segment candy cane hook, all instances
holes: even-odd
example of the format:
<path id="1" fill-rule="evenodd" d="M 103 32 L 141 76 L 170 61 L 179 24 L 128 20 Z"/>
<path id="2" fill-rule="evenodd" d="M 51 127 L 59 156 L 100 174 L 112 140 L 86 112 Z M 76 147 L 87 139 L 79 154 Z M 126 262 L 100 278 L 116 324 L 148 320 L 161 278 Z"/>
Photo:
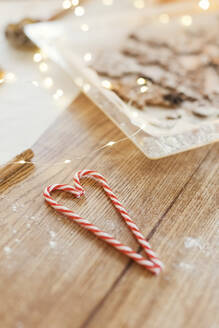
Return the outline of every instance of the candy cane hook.
<path id="1" fill-rule="evenodd" d="M 155 253 L 153 252 L 149 243 L 142 234 L 139 229 L 130 217 L 125 209 L 119 201 L 109 186 L 106 180 L 102 175 L 95 171 L 87 170 L 83 170 L 76 173 L 74 177 L 74 182 L 73 186 L 68 185 L 58 184 L 51 185 L 45 188 L 44 195 L 45 199 L 51 207 L 76 222 L 81 226 L 90 231 L 99 238 L 103 240 L 147 269 L 151 272 L 155 274 L 159 274 L 163 267 L 162 263 L 157 257 Z M 66 207 L 62 205 L 57 203 L 51 196 L 51 192 L 55 190 L 59 190 L 66 191 L 71 193 L 77 198 L 84 194 L 84 190 L 80 183 L 80 179 L 85 177 L 92 178 L 98 181 L 102 186 L 108 196 L 124 220 L 130 230 L 133 234 L 136 239 L 143 249 L 147 257 L 147 258 L 137 253 L 131 248 L 123 244 L 119 241 L 109 234 L 101 230 L 96 226 L 86 219 L 84 219 Z"/>

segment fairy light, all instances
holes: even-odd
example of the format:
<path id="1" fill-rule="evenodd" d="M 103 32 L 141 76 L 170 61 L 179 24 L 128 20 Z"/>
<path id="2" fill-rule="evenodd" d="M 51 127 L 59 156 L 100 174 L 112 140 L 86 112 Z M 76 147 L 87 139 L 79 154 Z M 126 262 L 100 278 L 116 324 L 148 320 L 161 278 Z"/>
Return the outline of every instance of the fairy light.
<path id="1" fill-rule="evenodd" d="M 88 62 L 91 61 L 92 57 L 92 54 L 91 53 L 88 53 L 84 54 L 84 61 Z"/>
<path id="2" fill-rule="evenodd" d="M 72 5 L 74 6 L 78 6 L 79 4 L 79 0 L 72 0 Z"/>
<path id="3" fill-rule="evenodd" d="M 83 16 L 85 12 L 84 8 L 81 6 L 77 6 L 74 11 L 74 14 L 79 17 L 79 16 Z"/>
<path id="4" fill-rule="evenodd" d="M 80 77 L 76 77 L 74 80 L 75 84 L 79 87 L 82 87 L 83 83 L 83 79 Z"/>
<path id="5" fill-rule="evenodd" d="M 136 118 L 140 115 L 136 112 L 133 112 L 132 115 L 135 119 Z"/>
<path id="6" fill-rule="evenodd" d="M 57 89 L 57 90 L 53 96 L 54 99 L 57 100 L 61 97 L 62 97 L 64 93 L 62 89 Z"/>
<path id="7" fill-rule="evenodd" d="M 135 0 L 134 2 L 134 6 L 138 9 L 140 9 L 144 8 L 145 5 L 144 0 Z"/>
<path id="8" fill-rule="evenodd" d="M 48 66 L 45 62 L 41 62 L 43 63 L 40 63 L 39 68 L 41 72 L 45 72 L 48 71 Z"/>
<path id="9" fill-rule="evenodd" d="M 32 84 L 36 87 L 39 87 L 39 83 L 38 82 L 34 80 L 33 82 L 32 80 Z"/>
<path id="10" fill-rule="evenodd" d="M 14 73 L 10 72 L 9 72 L 5 74 L 5 79 L 7 82 L 11 82 L 15 81 L 16 77 Z"/>
<path id="11" fill-rule="evenodd" d="M 145 78 L 141 77 L 140 76 L 137 80 L 137 84 L 139 85 L 143 85 L 147 83 L 145 82 L 147 82 Z"/>
<path id="12" fill-rule="evenodd" d="M 67 159 L 63 162 L 66 164 L 72 163 L 71 162 L 71 160 L 70 159 Z"/>
<path id="13" fill-rule="evenodd" d="M 4 83 L 4 78 L 0 78 L 0 84 Z"/>
<path id="14" fill-rule="evenodd" d="M 113 4 L 113 0 L 102 0 L 103 5 L 110 6 Z"/>
<path id="15" fill-rule="evenodd" d="M 111 141 L 107 143 L 106 146 L 112 146 L 117 142 Z"/>
<path id="16" fill-rule="evenodd" d="M 64 0 L 62 4 L 63 9 L 67 10 L 67 9 L 71 8 L 72 4 L 73 3 L 69 0 Z"/>
<path id="17" fill-rule="evenodd" d="M 199 3 L 199 7 L 204 10 L 208 10 L 210 6 L 210 2 L 207 0 L 200 0 Z"/>
<path id="18" fill-rule="evenodd" d="M 103 87 L 107 89 L 111 89 L 112 87 L 112 85 L 110 81 L 108 80 L 104 80 L 101 82 Z"/>
<path id="19" fill-rule="evenodd" d="M 143 93 L 147 91 L 148 91 L 148 86 L 144 85 L 145 86 L 141 86 L 140 91 L 142 93 Z"/>
<path id="20" fill-rule="evenodd" d="M 89 30 L 89 26 L 86 24 L 82 24 L 81 27 L 80 27 L 83 32 L 87 32 Z"/>
<path id="21" fill-rule="evenodd" d="M 185 26 L 190 26 L 192 23 L 192 17 L 189 15 L 185 15 L 181 17 L 181 23 Z"/>
<path id="22" fill-rule="evenodd" d="M 37 63 L 41 61 L 43 58 L 42 54 L 38 52 L 34 54 L 33 57 L 33 61 Z"/>
<path id="23" fill-rule="evenodd" d="M 46 88 L 49 88 L 53 86 L 53 79 L 51 77 L 47 77 L 45 78 L 43 83 Z"/>
<path id="24" fill-rule="evenodd" d="M 90 88 L 90 84 L 86 83 L 83 85 L 83 90 L 85 93 L 89 92 Z"/>
<path id="25" fill-rule="evenodd" d="M 159 18 L 160 23 L 164 24 L 168 24 L 170 20 L 170 18 L 168 14 L 164 13 L 160 15 Z"/>
<path id="26" fill-rule="evenodd" d="M 25 160 L 21 160 L 16 163 L 22 164 L 25 164 L 27 162 Z"/>

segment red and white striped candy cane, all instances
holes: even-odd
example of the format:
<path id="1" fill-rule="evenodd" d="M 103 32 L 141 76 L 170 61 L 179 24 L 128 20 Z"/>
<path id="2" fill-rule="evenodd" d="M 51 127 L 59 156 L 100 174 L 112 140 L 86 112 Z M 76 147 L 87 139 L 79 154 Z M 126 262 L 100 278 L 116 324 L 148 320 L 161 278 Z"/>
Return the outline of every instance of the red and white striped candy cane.
<path id="1" fill-rule="evenodd" d="M 136 225 L 130 217 L 109 186 L 106 180 L 102 175 L 95 171 L 89 170 L 83 170 L 76 173 L 74 177 L 74 182 L 73 186 L 68 185 L 58 184 L 51 185 L 45 188 L 44 195 L 46 201 L 55 209 L 59 212 L 65 215 L 86 229 L 90 231 L 95 235 L 106 242 L 114 247 L 118 250 L 132 259 L 150 271 L 155 274 L 159 274 L 163 266 L 162 262 L 158 259 L 155 253 L 153 252 L 149 243 L 144 237 Z M 72 193 L 75 197 L 79 198 L 85 192 L 82 186 L 81 187 L 80 179 L 85 177 L 92 178 L 98 181 L 102 186 L 108 196 L 111 200 L 114 205 L 121 215 L 136 239 L 143 249 L 148 258 L 148 259 L 137 253 L 131 248 L 128 246 L 126 246 L 109 234 L 101 230 L 86 219 L 84 219 L 66 207 L 62 205 L 57 203 L 50 195 L 51 191 L 58 190 L 66 191 Z"/>

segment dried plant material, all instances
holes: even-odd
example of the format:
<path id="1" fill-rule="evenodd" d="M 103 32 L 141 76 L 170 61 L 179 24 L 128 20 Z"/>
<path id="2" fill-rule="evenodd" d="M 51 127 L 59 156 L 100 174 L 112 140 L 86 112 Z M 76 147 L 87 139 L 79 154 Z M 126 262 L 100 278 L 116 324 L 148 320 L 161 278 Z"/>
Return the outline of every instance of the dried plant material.
<path id="1" fill-rule="evenodd" d="M 147 24 L 140 26 L 127 37 L 119 51 L 103 51 L 92 64 L 97 73 L 110 81 L 112 85 L 112 90 L 122 99 L 126 102 L 142 110 L 147 108 L 147 106 L 161 107 L 168 109 L 181 108 L 189 112 L 190 114 L 200 118 L 215 117 L 219 114 L 219 43 L 218 39 L 219 19 L 218 15 L 212 15 L 210 19 L 211 27 L 200 19 L 186 28 L 178 23 L 164 31 L 162 25 L 156 24 L 149 30 Z M 146 89 L 137 83 L 139 77 L 143 77 L 147 81 L 151 81 Z M 168 113 L 167 120 L 172 120 Z"/>

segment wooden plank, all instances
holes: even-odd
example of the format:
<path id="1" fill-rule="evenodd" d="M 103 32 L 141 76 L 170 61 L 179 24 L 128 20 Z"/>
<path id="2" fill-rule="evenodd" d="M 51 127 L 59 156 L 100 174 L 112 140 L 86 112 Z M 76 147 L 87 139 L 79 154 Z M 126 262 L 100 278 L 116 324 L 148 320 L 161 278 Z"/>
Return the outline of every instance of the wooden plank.
<path id="1" fill-rule="evenodd" d="M 105 306 L 103 300 L 112 298 L 106 296 L 120 280 L 124 276 L 135 285 L 138 277 L 139 283 L 143 281 L 144 287 L 147 292 L 161 281 L 165 282 L 165 275 L 158 279 L 143 271 L 135 264 L 131 265 L 128 259 L 78 226 L 65 220 L 45 204 L 42 195 L 43 186 L 53 183 L 71 183 L 74 172 L 79 169 L 88 168 L 97 170 L 107 177 L 110 184 L 146 236 L 154 234 L 152 243 L 156 251 L 157 247 L 166 261 L 166 248 L 162 248 L 168 240 L 168 234 L 159 234 L 159 225 L 165 216 L 165 222 L 171 221 L 166 228 L 167 233 L 179 225 L 168 218 L 176 201 L 195 172 L 206 159 L 212 146 L 157 161 L 150 161 L 128 140 L 97 152 L 91 152 L 111 140 L 115 141 L 125 136 L 82 94 L 77 100 L 42 137 L 33 148 L 35 164 L 35 169 L 25 181 L 5 190 L 0 202 L 1 227 L 0 232 L 0 246 L 3 250 L 0 254 L 0 319 L 3 327 L 13 327 L 19 324 L 25 327 L 80 327 L 88 320 L 91 326 L 96 318 L 101 323 L 113 307 L 114 301 L 110 302 Z M 137 250 L 138 246 L 102 191 L 90 181 L 84 181 L 87 192 L 87 198 L 73 201 L 71 195 L 56 193 L 57 199 L 77 211 Z M 96 308 L 104 308 L 93 320 L 88 319 Z M 123 313 L 118 318 L 115 326 L 127 318 L 127 313 Z M 123 300 L 131 287 L 127 284 L 123 296 Z M 72 159 L 71 164 L 63 164 L 66 159 Z M 177 216 L 183 209 L 178 205 Z M 136 304 L 140 306 L 142 299 L 137 299 Z M 51 237 L 52 230 L 56 233 L 55 237 Z M 139 292 L 138 284 L 133 290 Z M 129 278 L 134 271 L 134 280 Z M 116 323 L 111 316 L 111 322 Z M 208 171 L 209 177 L 213 174 Z"/>
<path id="2" fill-rule="evenodd" d="M 85 321 L 83 327 L 131 327 L 164 327 L 191 328 L 196 327 L 203 328 L 210 327 L 215 328 L 219 326 L 219 316 L 218 311 L 219 297 L 218 293 L 219 279 L 218 225 L 219 213 L 216 198 L 219 183 L 218 166 L 218 148 L 216 144 L 205 159 L 194 172 L 172 207 L 164 217 L 160 226 L 153 235 L 152 241 L 158 248 L 166 264 L 165 272 L 156 279 L 149 279 L 140 268 L 131 264 L 127 273 L 120 279 L 101 304 L 97 306 Z"/>

